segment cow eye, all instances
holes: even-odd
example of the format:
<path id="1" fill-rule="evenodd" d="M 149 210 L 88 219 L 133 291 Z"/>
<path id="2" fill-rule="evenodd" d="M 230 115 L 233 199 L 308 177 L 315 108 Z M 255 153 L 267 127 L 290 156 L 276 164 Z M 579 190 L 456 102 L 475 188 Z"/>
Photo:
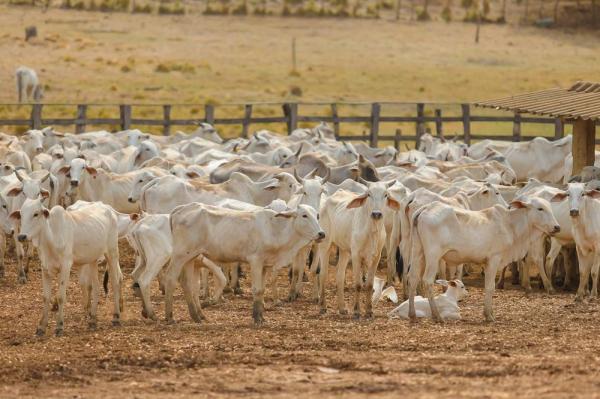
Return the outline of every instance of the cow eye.
<path id="1" fill-rule="evenodd" d="M 6 205 L 2 205 L 2 206 L 5 210 L 7 207 Z"/>
<path id="2" fill-rule="evenodd" d="M 543 211 L 543 208 L 538 208 L 538 211 Z"/>
<path id="3" fill-rule="evenodd" d="M 38 217 L 38 213 L 34 213 L 33 217 Z"/>
<path id="4" fill-rule="evenodd" d="M 144 181 L 142 180 L 137 181 L 140 183 L 141 183 Z"/>
<path id="5" fill-rule="evenodd" d="M 306 218 L 307 218 L 307 215 L 304 215 L 301 217 Z"/>

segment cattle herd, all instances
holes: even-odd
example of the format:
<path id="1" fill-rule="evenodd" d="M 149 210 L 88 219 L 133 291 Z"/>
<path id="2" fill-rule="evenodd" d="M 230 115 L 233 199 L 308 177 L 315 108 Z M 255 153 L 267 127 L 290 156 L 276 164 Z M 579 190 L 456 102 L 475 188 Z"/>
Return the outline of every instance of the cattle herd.
<path id="1" fill-rule="evenodd" d="M 463 294 L 462 276 L 480 265 L 485 279 L 484 318 L 494 321 L 492 299 L 497 275 L 511 265 L 521 271 L 521 285 L 530 290 L 530 271 L 537 267 L 544 288 L 550 293 L 559 278 L 567 285 L 580 275 L 576 301 L 587 295 L 596 296 L 600 261 L 600 191 L 594 166 L 572 177 L 571 135 L 554 142 L 541 138 L 519 143 L 486 140 L 470 145 L 425 134 L 421 137 L 418 149 L 399 152 L 392 147 L 372 148 L 364 144 L 336 141 L 333 130 L 323 123 L 311 129 L 297 129 L 288 137 L 261 130 L 249 137 L 224 141 L 210 124 L 201 124 L 194 133 L 154 136 L 133 129 L 114 133 L 99 131 L 76 134 L 61 133 L 50 127 L 29 131 L 20 137 L 0 133 L 0 226 L 0 274 L 3 278 L 6 239 L 14 240 L 19 282 L 26 284 L 29 260 L 36 255 L 41 262 L 43 309 L 36 334 L 45 335 L 51 310 L 56 312 L 56 335 L 63 333 L 66 292 L 72 267 L 76 265 L 89 327 L 94 329 L 101 286 L 99 268 L 104 272 L 104 289 L 112 291 L 114 325 L 121 324 L 123 277 L 119 262 L 119 239 L 127 240 L 136 256 L 132 288 L 141 301 L 143 318 L 156 319 L 150 295 L 152 283 L 157 279 L 164 295 L 166 322 L 173 322 L 174 289 L 180 284 L 192 319 L 198 323 L 204 318 L 201 299 L 219 302 L 225 290 L 238 291 L 241 270 L 251 279 L 254 324 L 262 324 L 267 273 L 289 268 L 289 301 L 294 301 L 304 288 L 306 271 L 309 291 L 322 313 L 328 312 L 326 292 L 330 261 L 336 261 L 336 309 L 341 314 L 348 314 L 344 294 L 348 261 L 352 264 L 351 300 L 353 317 L 373 317 L 374 291 L 384 292 L 384 283 L 376 275 L 381 259 L 386 287 L 402 282 L 402 292 L 407 301 L 389 314 L 409 318 L 430 317 L 438 321 L 460 318 L 457 302 Z M 433 284 L 437 282 L 449 287 L 445 294 L 434 297 Z M 570 262 L 569 251 L 575 249 L 578 262 Z M 279 292 L 274 284 L 272 295 L 278 300 Z"/>

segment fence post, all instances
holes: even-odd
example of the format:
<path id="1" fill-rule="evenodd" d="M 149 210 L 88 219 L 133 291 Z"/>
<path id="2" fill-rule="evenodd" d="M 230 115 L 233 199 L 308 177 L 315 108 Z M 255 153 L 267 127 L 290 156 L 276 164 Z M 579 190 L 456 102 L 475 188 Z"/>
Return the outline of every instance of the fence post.
<path id="1" fill-rule="evenodd" d="M 439 109 L 435 109 L 435 113 L 436 135 L 441 138 L 443 138 L 442 121 L 442 110 L 438 108 Z"/>
<path id="2" fill-rule="evenodd" d="M 470 123 L 471 119 L 470 112 L 470 104 L 461 104 L 462 110 L 462 119 L 464 135 L 463 139 L 466 144 L 469 145 L 471 144 L 471 134 Z"/>
<path id="3" fill-rule="evenodd" d="M 424 104 L 422 103 L 418 103 L 417 106 L 417 118 L 415 136 L 416 136 L 415 143 L 415 149 L 419 149 L 421 135 L 423 134 L 424 126 Z"/>
<path id="4" fill-rule="evenodd" d="M 339 119 L 337 107 L 337 104 L 333 103 L 331 105 L 331 109 L 333 121 L 334 129 L 334 134 L 337 140 L 339 137 Z"/>
<path id="5" fill-rule="evenodd" d="M 242 126 L 242 135 L 243 139 L 248 137 L 248 133 L 250 122 L 251 124 L 252 108 L 253 108 L 252 104 L 246 104 L 244 110 L 244 118 Z"/>
<path id="6" fill-rule="evenodd" d="M 288 135 L 297 128 L 297 124 L 298 114 L 297 116 L 298 108 L 298 103 L 284 103 L 283 108 L 284 114 L 287 120 Z"/>
<path id="7" fill-rule="evenodd" d="M 206 104 L 205 107 L 205 122 L 212 125 L 214 124 L 214 105 L 208 104 Z"/>
<path id="8" fill-rule="evenodd" d="M 400 149 L 400 144 L 402 132 L 399 128 L 395 130 L 394 141 L 394 147 L 399 153 Z"/>
<path id="9" fill-rule="evenodd" d="M 43 104 L 36 103 L 32 105 L 31 118 L 31 129 L 40 129 L 42 126 L 42 112 Z"/>
<path id="10" fill-rule="evenodd" d="M 373 103 L 371 107 L 370 138 L 370 146 L 374 148 L 378 148 L 379 121 L 380 117 L 381 105 L 378 103 Z"/>
<path id="11" fill-rule="evenodd" d="M 521 114 L 516 112 L 515 112 L 514 116 L 513 129 L 513 142 L 517 142 L 521 141 Z"/>
<path id="12" fill-rule="evenodd" d="M 170 134 L 171 118 L 171 105 L 163 105 L 163 135 L 165 136 L 169 136 Z"/>
<path id="13" fill-rule="evenodd" d="M 120 112 L 121 130 L 125 130 L 130 129 L 131 125 L 131 105 L 120 105 Z"/>
<path id="14" fill-rule="evenodd" d="M 554 138 L 557 140 L 563 137 L 564 137 L 564 126 L 563 122 L 561 118 L 555 118 L 555 133 Z"/>
<path id="15" fill-rule="evenodd" d="M 86 128 L 86 123 L 87 105 L 85 104 L 81 104 L 77 106 L 77 114 L 75 124 L 75 134 L 79 134 L 84 132 Z"/>

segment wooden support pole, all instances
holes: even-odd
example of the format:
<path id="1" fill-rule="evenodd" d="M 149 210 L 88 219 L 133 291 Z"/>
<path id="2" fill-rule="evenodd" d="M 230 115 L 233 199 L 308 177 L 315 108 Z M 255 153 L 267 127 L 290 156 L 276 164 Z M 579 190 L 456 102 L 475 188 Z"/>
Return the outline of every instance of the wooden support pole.
<path id="1" fill-rule="evenodd" d="M 163 105 L 163 135 L 165 136 L 169 136 L 170 134 L 171 118 L 171 105 Z"/>
<path id="2" fill-rule="evenodd" d="M 371 111 L 370 134 L 370 146 L 374 148 L 378 147 L 379 122 L 380 117 L 381 105 L 378 103 L 373 103 L 371 107 Z"/>
<path id="3" fill-rule="evenodd" d="M 75 133 L 78 134 L 85 132 L 86 127 L 86 123 L 87 105 L 85 104 L 81 104 L 77 106 L 77 114 L 75 124 Z"/>
<path id="4" fill-rule="evenodd" d="M 292 133 L 293 131 L 297 129 L 298 115 L 298 103 L 284 103 L 283 108 L 284 114 L 286 118 L 286 122 L 288 130 L 288 135 Z"/>
<path id="5" fill-rule="evenodd" d="M 584 166 L 593 166 L 595 159 L 595 122 L 591 120 L 576 119 L 574 123 L 573 128 L 573 142 L 572 146 L 573 162 L 573 168 L 572 175 L 579 175 Z"/>
<path id="6" fill-rule="evenodd" d="M 31 120 L 31 124 L 30 122 L 31 129 L 41 129 L 42 125 L 42 112 L 43 104 L 36 103 L 32 105 Z"/>
<path id="7" fill-rule="evenodd" d="M 242 137 L 247 139 L 248 135 L 249 127 L 251 122 L 252 110 L 252 104 L 246 104 L 244 108 L 244 118 L 242 126 Z"/>
<path id="8" fill-rule="evenodd" d="M 415 134 L 416 136 L 415 145 L 415 149 L 419 149 L 421 135 L 424 133 L 424 107 L 425 107 L 423 103 L 418 103 L 417 106 L 417 118 Z"/>
<path id="9" fill-rule="evenodd" d="M 292 70 L 295 74 L 297 71 L 297 65 L 296 46 L 296 39 L 294 36 L 292 39 L 291 49 L 292 48 Z"/>
<path id="10" fill-rule="evenodd" d="M 443 136 L 442 114 L 442 109 L 435 109 L 435 117 L 436 133 L 437 137 L 442 138 Z"/>
<path id="11" fill-rule="evenodd" d="M 336 141 L 339 137 L 339 134 L 340 126 L 338 113 L 337 104 L 333 103 L 331 105 L 331 109 L 333 121 L 334 129 L 334 134 L 336 138 Z"/>
<path id="12" fill-rule="evenodd" d="M 471 144 L 471 137 L 470 114 L 470 105 L 468 104 L 461 104 L 462 112 L 462 119 L 464 135 L 463 139 L 466 144 L 469 145 Z"/>
<path id="13" fill-rule="evenodd" d="M 397 129 L 395 130 L 394 141 L 394 148 L 398 151 L 400 151 L 400 144 L 402 132 L 401 129 Z"/>
<path id="14" fill-rule="evenodd" d="M 119 106 L 120 112 L 120 124 L 121 130 L 126 130 L 130 129 L 131 125 L 131 116 L 132 114 L 131 109 L 131 105 L 121 105 Z"/>
<path id="15" fill-rule="evenodd" d="M 213 125 L 214 123 L 214 106 L 210 104 L 206 104 L 205 107 L 205 122 L 210 124 Z"/>
<path id="16" fill-rule="evenodd" d="M 521 114 L 517 113 L 514 114 L 513 129 L 513 141 L 516 142 L 520 142 L 521 140 Z"/>
<path id="17" fill-rule="evenodd" d="M 555 133 L 554 138 L 557 140 L 564 137 L 564 124 L 561 118 L 556 118 L 555 121 Z"/>

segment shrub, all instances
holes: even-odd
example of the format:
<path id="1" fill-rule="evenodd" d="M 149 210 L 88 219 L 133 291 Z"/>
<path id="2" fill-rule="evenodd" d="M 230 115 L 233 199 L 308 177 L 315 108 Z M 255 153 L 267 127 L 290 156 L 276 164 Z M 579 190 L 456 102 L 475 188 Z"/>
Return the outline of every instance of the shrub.
<path id="1" fill-rule="evenodd" d="M 424 9 L 421 9 L 417 14 L 417 20 L 420 21 L 427 21 L 431 20 L 431 18 L 428 12 Z"/>
<path id="2" fill-rule="evenodd" d="M 291 86 L 290 89 L 290 94 L 294 96 L 300 97 L 304 94 L 303 93 L 302 89 L 298 86 Z"/>
<path id="3" fill-rule="evenodd" d="M 244 2 L 235 8 L 231 10 L 232 15 L 248 15 L 248 8 L 246 2 Z"/>
<path id="4" fill-rule="evenodd" d="M 162 64 L 158 64 L 155 68 L 155 72 L 162 73 L 167 73 L 171 70 L 168 65 L 164 64 L 160 63 Z"/>
<path id="5" fill-rule="evenodd" d="M 442 19 L 446 22 L 451 22 L 452 20 L 452 13 L 451 9 L 447 6 L 445 7 L 444 7 L 441 13 L 441 15 Z"/>
<path id="6" fill-rule="evenodd" d="M 152 8 L 150 4 L 141 5 L 135 4 L 133 9 L 133 13 L 142 13 L 151 14 L 152 12 Z"/>

